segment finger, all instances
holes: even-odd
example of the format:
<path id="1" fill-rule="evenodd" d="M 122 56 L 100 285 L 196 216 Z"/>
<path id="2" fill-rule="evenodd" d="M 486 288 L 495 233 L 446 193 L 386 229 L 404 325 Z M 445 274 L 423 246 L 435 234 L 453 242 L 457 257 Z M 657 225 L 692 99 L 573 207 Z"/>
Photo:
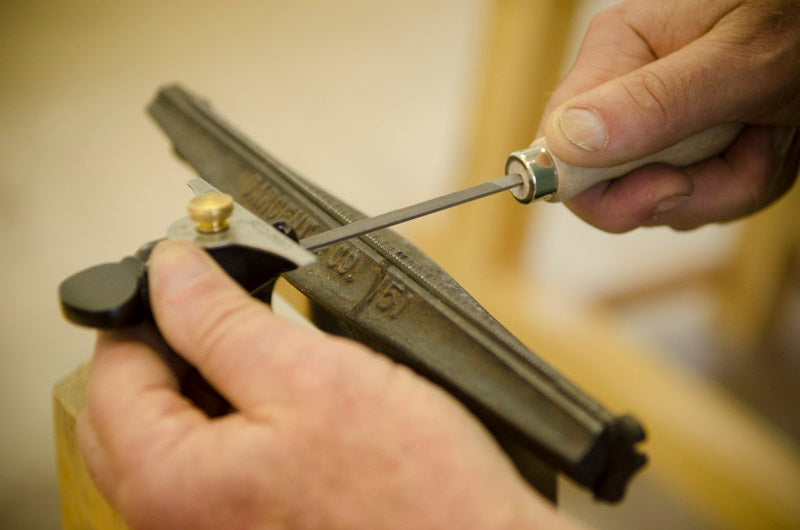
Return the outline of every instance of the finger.
<path id="1" fill-rule="evenodd" d="M 738 139 L 723 155 L 683 169 L 660 165 L 647 166 L 609 183 L 601 183 L 566 203 L 574 213 L 592 225 L 610 232 L 620 233 L 642 226 L 667 225 L 677 229 L 691 229 L 708 223 L 732 220 L 756 211 L 771 203 L 788 190 L 796 176 L 796 154 L 789 148 L 795 135 L 793 128 L 760 126 L 746 128 Z"/>
<path id="2" fill-rule="evenodd" d="M 97 466 L 112 470 L 113 477 L 131 476 L 165 451 L 172 447 L 193 429 L 207 422 L 207 418 L 179 393 L 179 384 L 172 372 L 153 348 L 145 344 L 147 330 L 140 327 L 129 331 L 99 333 L 89 381 L 86 415 L 87 429 L 84 433 L 93 435 L 86 439 L 88 450 L 97 456 L 98 445 L 103 450 L 108 460 L 96 460 Z M 99 472 L 101 483 L 106 485 L 107 478 Z"/>
<path id="3" fill-rule="evenodd" d="M 155 318 L 162 333 L 173 349 L 199 370 L 204 378 L 239 410 L 251 409 L 276 402 L 285 403 L 297 395 L 296 386 L 301 380 L 313 380 L 316 376 L 321 381 L 337 372 L 335 352 L 338 342 L 313 334 L 274 316 L 265 305 L 252 298 L 228 276 L 206 252 L 186 241 L 164 241 L 155 248 L 150 260 L 150 289 Z"/>
<path id="4" fill-rule="evenodd" d="M 797 127 L 785 127 L 784 130 L 776 133 L 778 140 L 776 146 L 780 151 L 785 154 L 782 161 L 780 171 L 772 191 L 775 197 L 779 198 L 789 191 L 795 184 L 800 175 L 800 134 Z M 779 142 L 785 142 L 783 145 Z"/>
<path id="5" fill-rule="evenodd" d="M 723 155 L 687 168 L 687 173 L 692 177 L 695 189 L 691 197 L 673 209 L 656 216 L 646 224 L 655 225 L 667 225 L 677 229 L 692 229 L 707 223 L 733 220 L 755 212 L 769 205 L 786 192 L 797 179 L 798 149 L 798 139 L 794 128 L 760 126 L 747 128 L 740 137 Z"/>
<path id="6" fill-rule="evenodd" d="M 734 6 L 734 2 L 722 0 L 717 2 L 700 4 L 681 2 L 662 3 L 644 2 L 625 2 L 600 12 L 594 16 L 585 35 L 574 64 L 552 95 L 546 108 L 538 137 L 543 134 L 546 120 L 556 108 L 569 99 L 588 91 L 602 84 L 634 71 L 690 43 L 705 33 Z"/>
<path id="7" fill-rule="evenodd" d="M 687 44 L 626 74 L 607 81 L 562 103 L 547 119 L 545 132 L 550 148 L 559 156 L 572 164 L 593 167 L 614 165 L 659 151 L 714 125 L 731 122 L 754 122 L 782 98 L 776 97 L 784 89 L 785 81 L 775 82 L 774 76 L 765 75 L 775 69 L 774 57 L 749 51 L 770 44 L 764 42 L 741 44 L 740 32 L 753 31 L 736 10 L 723 16 L 713 30 L 701 35 Z"/>
<path id="8" fill-rule="evenodd" d="M 687 199 L 694 192 L 694 184 L 692 179 L 686 172 L 669 166 L 658 164 L 641 168 L 611 182 L 602 182 L 564 203 L 578 216 L 590 224 L 611 233 L 623 233 L 648 223 L 653 217 L 676 207 Z"/>
<path id="9" fill-rule="evenodd" d="M 641 34 L 633 29 L 617 7 L 599 13 L 593 18 L 582 42 L 574 63 L 564 78 L 551 95 L 545 108 L 536 138 L 545 134 L 545 126 L 547 119 L 557 107 L 569 99 L 592 89 L 608 81 L 635 70 L 657 59 L 648 42 L 643 39 Z"/>

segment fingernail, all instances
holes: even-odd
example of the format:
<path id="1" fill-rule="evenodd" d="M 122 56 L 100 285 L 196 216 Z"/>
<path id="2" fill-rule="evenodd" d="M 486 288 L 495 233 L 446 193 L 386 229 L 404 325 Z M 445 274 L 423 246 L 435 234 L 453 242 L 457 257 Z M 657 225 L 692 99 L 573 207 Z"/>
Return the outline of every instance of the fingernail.
<path id="1" fill-rule="evenodd" d="M 775 128 L 773 136 L 772 146 L 774 150 L 778 155 L 783 156 L 787 153 L 795 134 L 796 128 L 789 126 L 780 126 Z"/>
<path id="2" fill-rule="evenodd" d="M 563 133 L 571 143 L 585 150 L 593 152 L 603 150 L 606 146 L 608 142 L 608 129 L 605 123 L 595 111 L 589 108 L 577 107 L 570 107 L 561 112 L 560 119 L 560 126 Z"/>
<path id="3" fill-rule="evenodd" d="M 655 214 L 662 214 L 674 208 L 686 200 L 690 196 L 685 194 L 677 194 L 662 200 L 658 203 L 654 211 Z"/>
<path id="4" fill-rule="evenodd" d="M 184 241 L 168 240 L 157 245 L 150 260 L 150 270 L 161 292 L 167 294 L 180 291 L 189 285 L 198 277 L 208 271 L 208 263 L 202 249 Z"/>

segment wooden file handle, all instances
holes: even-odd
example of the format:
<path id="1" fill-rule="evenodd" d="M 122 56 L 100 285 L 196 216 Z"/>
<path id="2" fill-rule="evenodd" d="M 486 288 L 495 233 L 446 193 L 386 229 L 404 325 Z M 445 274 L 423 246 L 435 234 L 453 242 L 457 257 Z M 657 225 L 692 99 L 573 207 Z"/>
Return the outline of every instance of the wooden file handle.
<path id="1" fill-rule="evenodd" d="M 548 200 L 552 202 L 559 202 L 572 198 L 597 183 L 619 177 L 635 169 L 651 163 L 664 163 L 679 167 L 690 165 L 718 154 L 731 144 L 744 126 L 741 124 L 723 124 L 706 130 L 688 138 L 670 147 L 651 155 L 616 166 L 595 168 L 575 166 L 566 162 L 550 153 L 557 172 L 557 190 Z M 546 140 L 542 137 L 533 143 L 546 148 Z"/>

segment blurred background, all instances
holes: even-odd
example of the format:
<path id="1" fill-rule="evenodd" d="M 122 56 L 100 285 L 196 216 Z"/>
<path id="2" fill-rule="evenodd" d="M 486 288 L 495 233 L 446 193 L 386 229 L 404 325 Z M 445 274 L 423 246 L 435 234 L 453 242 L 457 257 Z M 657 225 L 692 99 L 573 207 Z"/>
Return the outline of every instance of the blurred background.
<path id="1" fill-rule="evenodd" d="M 224 3 L 207 1 L 74 1 L 0 2 L 0 215 L 3 227 L 2 290 L 6 300 L 0 310 L 0 528 L 52 528 L 60 525 L 50 397 L 53 385 L 91 357 L 93 334 L 65 323 L 57 308 L 56 287 L 66 276 L 89 265 L 117 259 L 162 234 L 170 222 L 183 214 L 192 172 L 172 155 L 169 143 L 143 110 L 160 86 L 176 81 L 209 100 L 220 114 L 281 161 L 367 213 L 376 214 L 501 174 L 506 154 L 534 139 L 543 103 L 572 60 L 592 15 L 611 1 L 409 0 L 403 2 L 250 0 Z M 559 508 L 598 528 L 708 528 L 800 525 L 800 413 L 800 285 L 796 257 L 800 204 L 797 191 L 764 213 L 741 222 L 683 233 L 658 228 L 611 236 L 585 225 L 560 205 L 541 204 L 525 209 L 505 194 L 402 226 L 398 229 L 436 259 L 532 349 L 614 411 L 635 413 L 648 428 L 651 465 L 634 480 L 626 501 L 615 507 L 601 505 L 563 481 Z"/>

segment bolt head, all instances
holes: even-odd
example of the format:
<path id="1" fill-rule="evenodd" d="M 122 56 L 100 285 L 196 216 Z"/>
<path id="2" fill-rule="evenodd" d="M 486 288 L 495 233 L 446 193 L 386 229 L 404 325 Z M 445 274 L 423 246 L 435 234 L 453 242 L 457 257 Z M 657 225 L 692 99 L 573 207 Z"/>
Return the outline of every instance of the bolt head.
<path id="1" fill-rule="evenodd" d="M 214 192 L 200 195 L 194 198 L 189 202 L 188 209 L 189 216 L 196 224 L 196 228 L 199 232 L 206 233 L 215 233 L 223 231 L 228 228 L 228 220 L 232 213 L 234 204 L 233 199 L 229 194 Z"/>

